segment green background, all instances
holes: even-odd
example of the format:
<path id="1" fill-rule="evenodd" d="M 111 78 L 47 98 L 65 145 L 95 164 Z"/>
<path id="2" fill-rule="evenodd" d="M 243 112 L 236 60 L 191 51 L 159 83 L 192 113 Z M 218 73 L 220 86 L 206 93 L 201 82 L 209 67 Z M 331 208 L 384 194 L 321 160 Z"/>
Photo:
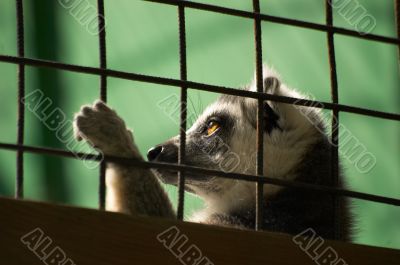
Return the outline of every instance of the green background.
<path id="1" fill-rule="evenodd" d="M 179 78 L 179 55 L 177 7 L 132 0 L 105 0 L 108 67 L 112 69 L 165 77 Z M 241 87 L 252 79 L 254 68 L 253 20 L 190 9 L 186 10 L 187 34 L 188 80 L 233 87 Z M 338 35 L 335 38 L 340 103 L 390 112 L 400 113 L 399 73 L 396 46 Z M 318 100 L 330 101 L 329 68 L 325 33 L 266 22 L 262 22 L 263 60 L 279 71 L 285 83 L 306 93 L 312 93 Z M 98 66 L 98 37 L 89 34 L 84 26 L 80 25 L 69 12 L 54 0 L 25 0 L 26 56 L 94 67 Z M 354 165 L 343 159 L 346 177 L 351 189 L 374 194 L 400 198 L 400 126 L 398 122 L 346 113 L 340 113 L 340 120 L 377 159 L 376 166 L 367 174 L 358 173 Z M 25 153 L 25 196 L 30 199 L 57 202 L 93 208 L 97 207 L 98 169 L 89 169 L 79 160 Z M 133 129 L 136 141 L 143 155 L 152 146 L 178 133 L 178 125 L 156 103 L 172 94 L 179 94 L 179 88 L 109 78 L 108 92 L 109 102 Z M 81 105 L 93 102 L 99 95 L 99 80 L 97 76 L 54 70 L 27 67 L 26 93 L 39 88 L 53 103 L 52 108 L 60 107 L 70 120 Z M 373 245 L 400 248 L 400 209 L 392 206 L 352 199 L 357 233 L 356 242 Z M 0 142 L 16 143 L 17 65 L 0 63 Z M 324 1 L 306 0 L 261 0 L 263 13 L 324 24 Z M 15 5 L 13 0 L 0 0 L 0 54 L 16 55 L 16 30 Z M 392 1 L 358 0 L 378 22 L 372 33 L 395 37 L 395 20 Z M 26 111 L 25 143 L 30 145 L 65 148 L 34 114 Z M 13 196 L 15 172 L 15 152 L 0 150 L 0 195 Z M 216 94 L 190 90 L 190 112 L 198 113 L 210 102 L 216 98 Z M 218 1 L 218 5 L 251 11 L 251 1 L 240 0 L 230 1 Z M 193 196 L 187 195 L 185 216 L 202 207 L 201 201 Z M 347 22 L 335 9 L 334 20 L 336 26 L 353 29 L 352 24 Z M 175 202 L 177 197 L 176 190 L 171 187 L 166 187 Z M 199 2 L 215 3 L 211 0 Z"/>

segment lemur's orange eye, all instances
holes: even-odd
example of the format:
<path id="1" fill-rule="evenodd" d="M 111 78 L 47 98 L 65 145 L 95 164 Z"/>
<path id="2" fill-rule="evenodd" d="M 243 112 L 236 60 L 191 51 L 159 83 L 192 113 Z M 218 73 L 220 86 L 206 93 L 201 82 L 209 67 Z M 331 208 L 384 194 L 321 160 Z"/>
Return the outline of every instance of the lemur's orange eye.
<path id="1" fill-rule="evenodd" d="M 214 121 L 210 121 L 207 126 L 207 131 L 206 129 L 207 135 L 207 136 L 211 136 L 213 134 L 220 128 L 220 124 L 218 122 Z"/>

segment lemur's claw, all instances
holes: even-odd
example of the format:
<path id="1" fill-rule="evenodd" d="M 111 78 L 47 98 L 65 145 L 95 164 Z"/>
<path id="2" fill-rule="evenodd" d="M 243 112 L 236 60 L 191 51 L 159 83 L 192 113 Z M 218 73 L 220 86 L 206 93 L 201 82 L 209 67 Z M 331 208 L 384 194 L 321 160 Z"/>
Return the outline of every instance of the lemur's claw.
<path id="1" fill-rule="evenodd" d="M 96 100 L 93 105 L 96 110 L 103 111 L 112 111 L 104 102 L 100 100 Z"/>

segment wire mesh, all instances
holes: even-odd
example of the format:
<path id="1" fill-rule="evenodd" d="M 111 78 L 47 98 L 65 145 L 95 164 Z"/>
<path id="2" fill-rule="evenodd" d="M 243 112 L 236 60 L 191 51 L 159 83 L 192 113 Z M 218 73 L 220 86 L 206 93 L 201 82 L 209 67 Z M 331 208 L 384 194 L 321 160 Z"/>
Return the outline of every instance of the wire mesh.
<path id="1" fill-rule="evenodd" d="M 106 156 L 104 160 L 144 168 L 166 168 L 179 171 L 177 219 L 183 220 L 184 212 L 184 195 L 185 173 L 189 171 L 194 173 L 217 176 L 224 178 L 256 182 L 256 229 L 262 229 L 263 205 L 263 185 L 269 184 L 327 193 L 335 197 L 336 206 L 338 196 L 343 196 L 392 205 L 400 206 L 400 200 L 393 198 L 358 192 L 337 188 L 338 178 L 338 133 L 337 128 L 340 111 L 381 118 L 391 120 L 400 121 L 400 114 L 379 111 L 363 108 L 340 104 L 338 100 L 338 87 L 335 54 L 334 34 L 340 34 L 368 40 L 397 45 L 400 53 L 400 25 L 399 16 L 400 0 L 394 0 L 394 9 L 396 13 L 398 37 L 394 38 L 371 34 L 360 34 L 359 32 L 333 26 L 333 16 L 330 1 L 326 0 L 326 25 L 273 16 L 260 13 L 260 5 L 259 0 L 253 0 L 253 12 L 239 10 L 223 7 L 181 0 L 149 0 L 147 1 L 177 6 L 178 12 L 180 63 L 180 79 L 174 79 L 113 70 L 107 68 L 104 0 L 97 0 L 98 15 L 99 55 L 100 68 L 76 65 L 30 58 L 25 58 L 23 0 L 16 0 L 17 36 L 17 46 L 18 56 L 0 55 L 0 61 L 18 65 L 18 99 L 17 144 L 0 143 L 0 148 L 17 151 L 16 189 L 15 198 L 23 198 L 24 167 L 23 156 L 24 152 L 28 152 L 74 158 L 82 158 L 100 161 L 102 157 L 93 154 L 75 153 L 64 150 L 24 145 L 24 126 L 25 122 L 24 107 L 22 99 L 25 93 L 25 66 L 43 67 L 96 75 L 100 77 L 100 99 L 107 102 L 107 78 L 110 77 L 180 87 L 181 91 L 180 142 L 178 164 L 159 163 L 142 161 L 110 156 Z M 239 96 L 253 98 L 258 100 L 257 124 L 257 158 L 256 175 L 252 175 L 237 173 L 230 173 L 185 165 L 187 102 L 187 89 L 192 89 Z M 272 178 L 265 176 L 263 166 L 263 104 L 265 100 L 304 106 L 313 106 L 320 108 L 332 110 L 333 115 L 332 128 L 332 180 L 333 186 L 326 186 Z M 185 8 L 189 8 L 247 18 L 254 19 L 255 57 L 257 92 L 248 91 L 196 82 L 187 81 Z M 288 25 L 326 32 L 329 58 L 331 82 L 331 102 L 326 102 L 271 95 L 263 92 L 262 53 L 262 42 L 261 37 L 262 21 Z M 99 186 L 99 208 L 104 210 L 106 193 L 105 180 L 105 162 L 100 167 Z M 340 239 L 340 228 L 338 222 L 335 222 L 335 237 Z M 337 206 L 334 217 L 340 215 L 340 210 Z"/>

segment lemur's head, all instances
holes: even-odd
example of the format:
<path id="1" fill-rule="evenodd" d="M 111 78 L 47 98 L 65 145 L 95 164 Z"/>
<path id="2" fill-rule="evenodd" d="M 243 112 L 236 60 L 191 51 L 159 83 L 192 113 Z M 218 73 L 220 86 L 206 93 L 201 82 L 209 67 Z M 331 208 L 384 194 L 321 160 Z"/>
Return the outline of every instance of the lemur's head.
<path id="1" fill-rule="evenodd" d="M 185 163 L 189 165 L 228 172 L 236 172 L 250 174 L 256 174 L 256 125 L 258 101 L 254 99 L 228 95 L 222 95 L 218 100 L 210 105 L 206 109 L 187 132 L 186 154 Z M 264 108 L 265 130 L 264 137 L 264 175 L 277 178 L 295 179 L 295 170 L 307 149 L 322 136 L 318 129 L 324 129 L 319 114 L 315 109 L 304 111 L 305 107 L 301 107 L 283 103 L 264 101 Z M 188 172 L 185 176 L 185 189 L 202 197 L 211 207 L 215 200 L 228 202 L 234 202 L 238 205 L 252 201 L 255 195 L 254 183 L 221 178 L 213 176 L 198 175 Z M 177 163 L 180 136 L 176 136 L 150 149 L 147 154 L 149 161 Z M 264 67 L 264 93 L 300 98 L 305 98 L 282 84 L 276 73 L 271 69 Z M 168 170 L 157 170 L 159 178 L 165 183 L 177 185 L 177 172 Z M 280 187 L 267 185 L 265 191 L 267 195 L 277 191 Z M 245 89 L 256 92 L 256 84 L 255 81 Z M 217 203 L 220 208 L 223 204 Z"/>

